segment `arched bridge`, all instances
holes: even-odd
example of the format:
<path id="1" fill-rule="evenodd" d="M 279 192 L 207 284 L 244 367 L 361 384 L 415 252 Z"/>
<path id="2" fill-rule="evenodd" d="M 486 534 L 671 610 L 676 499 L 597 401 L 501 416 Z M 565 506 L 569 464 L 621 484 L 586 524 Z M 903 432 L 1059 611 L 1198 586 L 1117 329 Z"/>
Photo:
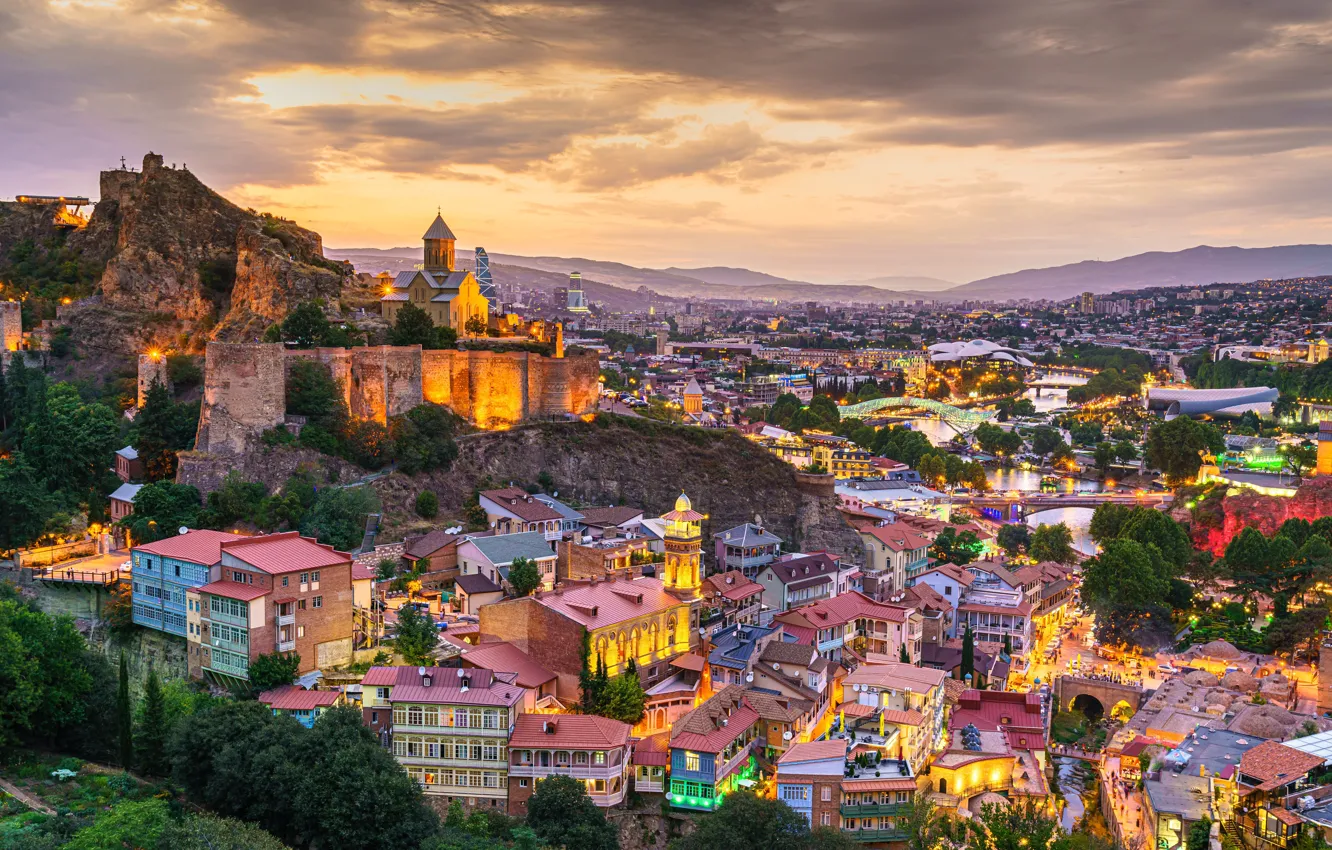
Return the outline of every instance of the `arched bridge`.
<path id="1" fill-rule="evenodd" d="M 1134 713 L 1138 710 L 1143 700 L 1144 689 L 1140 686 L 1106 680 L 1064 675 L 1056 679 L 1054 691 L 1055 700 L 1060 710 L 1071 711 L 1082 697 L 1084 704 L 1088 700 L 1095 700 L 1099 705 L 1103 714 L 1109 715 L 1120 702 L 1126 703 Z"/>
<path id="2" fill-rule="evenodd" d="M 847 406 L 839 406 L 838 410 L 841 418 L 855 418 L 862 419 L 882 410 L 894 408 L 912 408 L 925 410 L 937 416 L 959 434 L 965 435 L 975 430 L 979 425 L 989 421 L 997 414 L 995 410 L 965 409 L 930 399 L 910 397 L 891 397 L 870 400 Z"/>

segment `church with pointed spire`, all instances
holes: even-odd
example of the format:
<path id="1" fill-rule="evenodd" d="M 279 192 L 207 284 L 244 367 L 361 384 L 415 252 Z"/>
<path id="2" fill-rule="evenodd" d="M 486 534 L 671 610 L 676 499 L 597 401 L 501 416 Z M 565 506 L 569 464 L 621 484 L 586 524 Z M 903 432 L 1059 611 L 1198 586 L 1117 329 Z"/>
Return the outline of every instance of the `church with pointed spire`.
<path id="1" fill-rule="evenodd" d="M 443 219 L 442 214 L 438 214 L 424 235 L 424 261 L 421 267 L 410 271 L 399 272 L 384 289 L 380 301 L 382 318 L 391 325 L 404 305 L 409 303 L 426 312 L 436 326 L 452 327 L 460 337 L 469 336 L 467 326 L 470 319 L 475 318 L 488 325 L 492 305 L 481 291 L 480 285 L 471 271 L 455 268 L 455 235 Z"/>

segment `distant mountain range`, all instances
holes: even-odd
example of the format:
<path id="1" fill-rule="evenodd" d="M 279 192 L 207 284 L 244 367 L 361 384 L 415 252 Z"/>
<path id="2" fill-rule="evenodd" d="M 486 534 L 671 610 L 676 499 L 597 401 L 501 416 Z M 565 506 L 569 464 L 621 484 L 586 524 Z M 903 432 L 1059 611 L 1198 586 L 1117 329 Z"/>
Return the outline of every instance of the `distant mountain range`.
<path id="1" fill-rule="evenodd" d="M 1023 270 L 956 285 L 933 277 L 887 276 L 835 284 L 821 284 L 787 279 L 743 268 L 717 267 L 651 269 L 583 258 L 535 257 L 491 253 L 492 268 L 497 280 L 545 289 L 565 285 L 569 272 L 581 271 L 590 299 L 603 301 L 616 310 L 642 306 L 641 286 L 665 296 L 763 300 L 880 303 L 921 299 L 937 301 L 1031 299 L 1068 299 L 1087 291 L 1098 294 L 1147 288 L 1332 275 L 1332 245 L 1297 245 L 1255 249 L 1202 246 L 1176 252 L 1150 252 L 1111 261 L 1087 261 L 1055 267 Z M 406 270 L 421 261 L 422 249 L 405 247 L 386 249 L 325 249 L 326 256 L 351 261 L 358 271 Z M 473 252 L 459 250 L 459 257 L 471 261 Z"/>

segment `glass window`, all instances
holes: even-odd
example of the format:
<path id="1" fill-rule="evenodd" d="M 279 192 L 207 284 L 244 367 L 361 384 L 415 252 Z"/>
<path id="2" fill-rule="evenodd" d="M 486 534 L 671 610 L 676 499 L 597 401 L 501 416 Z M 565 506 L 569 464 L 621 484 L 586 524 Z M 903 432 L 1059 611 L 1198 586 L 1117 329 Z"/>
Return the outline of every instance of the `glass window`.
<path id="1" fill-rule="evenodd" d="M 312 608 L 318 609 L 322 607 L 322 596 L 315 596 L 312 600 Z"/>
<path id="2" fill-rule="evenodd" d="M 316 583 L 320 581 L 320 571 L 313 571 L 311 574 L 311 578 L 312 582 L 316 582 Z"/>
<path id="3" fill-rule="evenodd" d="M 685 752 L 685 766 L 686 770 L 697 771 L 700 769 L 700 758 L 697 752 Z"/>
<path id="4" fill-rule="evenodd" d="M 423 725 L 423 711 L 421 706 L 412 705 L 408 708 L 407 715 L 407 725 L 414 726 L 419 726 Z"/>
<path id="5" fill-rule="evenodd" d="M 307 584 L 309 580 L 309 573 L 300 573 L 299 579 L 301 584 Z"/>

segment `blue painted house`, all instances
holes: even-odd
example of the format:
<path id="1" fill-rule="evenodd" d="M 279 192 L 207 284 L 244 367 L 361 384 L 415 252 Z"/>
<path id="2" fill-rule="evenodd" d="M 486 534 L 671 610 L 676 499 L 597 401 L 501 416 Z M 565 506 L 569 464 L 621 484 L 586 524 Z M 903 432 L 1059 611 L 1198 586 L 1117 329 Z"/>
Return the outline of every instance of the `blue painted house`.
<path id="1" fill-rule="evenodd" d="M 670 782 L 668 798 L 672 807 L 711 812 L 733 789 L 753 787 L 758 779 L 754 748 L 763 746 L 762 727 L 759 713 L 750 703 L 741 687 L 732 685 L 723 689 L 673 724 L 670 742 Z"/>
<path id="2" fill-rule="evenodd" d="M 269 707 L 275 715 L 285 714 L 294 718 L 299 723 L 307 728 L 312 727 L 318 717 L 332 707 L 343 703 L 343 695 L 341 691 L 324 690 L 309 690 L 290 684 L 260 693 L 256 701 Z"/>
<path id="3" fill-rule="evenodd" d="M 133 618 L 135 624 L 187 638 L 187 591 L 196 589 L 210 582 L 210 574 L 221 562 L 221 543 L 241 539 L 242 535 L 210 530 L 195 530 L 155 542 L 134 547 L 131 551 Z"/>

